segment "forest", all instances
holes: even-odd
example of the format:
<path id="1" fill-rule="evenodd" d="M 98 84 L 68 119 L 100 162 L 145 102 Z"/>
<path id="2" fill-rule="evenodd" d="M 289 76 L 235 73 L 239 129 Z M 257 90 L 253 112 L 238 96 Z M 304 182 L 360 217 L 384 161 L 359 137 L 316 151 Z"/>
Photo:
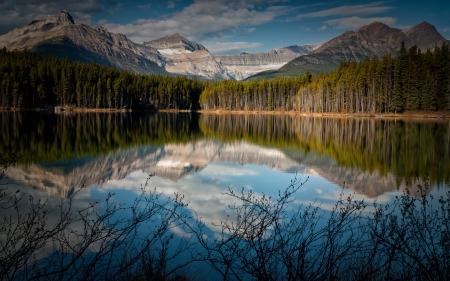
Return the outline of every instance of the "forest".
<path id="1" fill-rule="evenodd" d="M 386 53 L 382 58 L 372 57 L 360 62 L 352 61 L 343 61 L 335 71 L 314 76 L 309 73 L 295 78 L 278 78 L 247 81 L 224 80 L 220 81 L 206 81 L 195 78 L 176 76 L 144 75 L 96 64 L 88 64 L 52 57 L 44 57 L 28 51 L 22 52 L 10 52 L 5 49 L 0 50 L 0 106 L 16 108 L 38 108 L 44 105 L 55 105 L 82 108 L 102 108 L 156 110 L 161 109 L 279 111 L 355 113 L 381 113 L 388 112 L 399 113 L 407 111 L 441 111 L 450 109 L 450 53 L 448 45 L 444 44 L 433 51 L 429 50 L 423 52 L 415 46 L 407 50 L 403 44 L 397 57 Z"/>
<path id="2" fill-rule="evenodd" d="M 229 81 L 221 81 L 205 88 L 200 98 L 201 109 L 212 110 L 245 110 L 319 112 L 363 113 L 373 113 L 415 111 L 427 111 L 448 110 L 450 106 L 450 53 L 447 45 L 437 46 L 433 52 L 429 50 L 423 53 L 415 45 L 408 50 L 403 45 L 397 57 L 387 54 L 380 59 L 376 57 L 368 58 L 361 62 L 351 61 L 345 61 L 334 71 L 316 76 L 306 73 L 303 77 L 291 78 L 276 78 L 265 80 L 245 82 Z"/>
<path id="3" fill-rule="evenodd" d="M 10 52 L 3 48 L 0 52 L 0 106 L 18 108 L 38 108 L 44 105 L 70 106 L 80 108 L 142 109 L 150 110 L 161 109 L 197 109 L 199 96 L 204 87 L 204 83 L 195 78 L 176 76 L 146 75 L 133 73 L 104 65 L 75 62 L 71 62 L 69 58 L 62 59 L 51 56 L 45 57 L 28 51 L 22 52 Z"/>

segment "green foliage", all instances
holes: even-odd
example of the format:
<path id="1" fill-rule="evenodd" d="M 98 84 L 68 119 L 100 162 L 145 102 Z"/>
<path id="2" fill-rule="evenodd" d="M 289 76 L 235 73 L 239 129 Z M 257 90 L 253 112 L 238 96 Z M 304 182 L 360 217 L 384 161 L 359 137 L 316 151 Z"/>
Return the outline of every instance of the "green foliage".
<path id="1" fill-rule="evenodd" d="M 46 105 L 56 105 L 91 108 L 139 109 L 144 110 L 171 109 L 197 109 L 252 110 L 318 112 L 337 112 L 360 113 L 449 110 L 450 106 L 450 52 L 448 46 L 444 44 L 432 52 L 428 49 L 424 54 L 414 46 L 408 52 L 403 46 L 398 56 L 394 58 L 387 54 L 382 58 L 367 58 L 360 62 L 344 61 L 334 71 L 323 73 L 337 66 L 303 66 L 302 75 L 289 64 L 280 69 L 284 76 L 268 79 L 264 77 L 254 77 L 248 81 L 202 81 L 197 79 L 178 76 L 144 75 L 136 74 L 96 63 L 88 64 L 52 57 L 43 57 L 31 52 L 8 52 L 4 47 L 0 52 L 0 107 L 34 108 Z"/>
<path id="2" fill-rule="evenodd" d="M 142 75 L 120 70 L 105 65 L 80 63 L 54 57 L 44 57 L 31 52 L 8 52 L 4 47 L 0 52 L 0 106 L 4 107 L 25 108 L 34 108 L 46 105 L 56 105 L 92 108 L 141 109 L 198 109 L 198 97 L 206 84 L 194 78 L 189 78 L 178 76 Z"/>
<path id="3" fill-rule="evenodd" d="M 203 109 L 241 110 L 284 110 L 306 112 L 328 112 L 371 113 L 415 111 L 432 111 L 449 109 L 450 103 L 450 52 L 448 46 L 444 44 L 432 52 L 428 50 L 424 54 L 414 45 L 408 52 L 403 44 L 398 56 L 394 58 L 387 54 L 380 59 L 375 57 L 365 59 L 358 63 L 354 61 L 343 61 L 337 69 L 326 74 L 322 72 L 310 77 L 309 66 L 305 66 L 303 76 L 287 77 L 292 75 L 286 73 L 285 77 L 268 79 L 265 77 L 272 77 L 276 71 L 271 71 L 271 75 L 253 76 L 248 82 L 222 81 L 208 84 L 200 97 L 200 104 Z M 292 66 L 287 65 L 280 70 L 287 69 Z"/>

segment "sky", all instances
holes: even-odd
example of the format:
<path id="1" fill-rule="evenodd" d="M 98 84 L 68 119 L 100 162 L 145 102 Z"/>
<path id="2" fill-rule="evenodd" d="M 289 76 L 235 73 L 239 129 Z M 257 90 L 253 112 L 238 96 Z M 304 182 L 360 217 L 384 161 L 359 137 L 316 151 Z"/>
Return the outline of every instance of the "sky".
<path id="1" fill-rule="evenodd" d="M 122 33 L 136 43 L 141 43 L 176 33 L 203 45 L 214 55 L 265 52 L 277 47 L 320 43 L 325 42 L 349 30 L 355 30 L 364 25 L 379 21 L 393 27 L 405 30 L 424 21 L 433 24 L 446 39 L 450 39 L 450 0 L 419 0 L 363 1 L 351 0 L 347 1 L 243 0 L 171 0 L 149 1 L 133 0 L 129 1 L 119 0 L 0 0 L 0 35 L 5 34 L 15 27 L 28 24 L 32 21 L 65 9 L 72 15 L 76 23 L 86 23 L 92 26 L 103 26 L 111 32 Z"/>

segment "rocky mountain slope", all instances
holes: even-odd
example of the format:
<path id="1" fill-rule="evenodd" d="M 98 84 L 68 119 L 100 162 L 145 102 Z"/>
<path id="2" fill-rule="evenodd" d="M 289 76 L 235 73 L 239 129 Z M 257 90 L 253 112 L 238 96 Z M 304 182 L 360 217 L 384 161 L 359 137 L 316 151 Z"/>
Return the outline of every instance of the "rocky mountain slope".
<path id="1" fill-rule="evenodd" d="M 256 54 L 245 53 L 237 55 L 232 55 L 214 56 L 202 45 L 187 39 L 178 34 L 175 34 L 147 42 L 144 42 L 143 46 L 149 46 L 158 50 L 166 60 L 165 69 L 169 72 L 184 75 L 195 75 L 205 77 L 211 79 L 231 79 L 241 80 L 261 71 L 271 69 L 277 69 L 292 60 L 302 55 L 308 54 L 322 44 L 315 44 L 300 46 L 296 46 L 282 47 L 271 50 L 267 53 L 254 53 Z"/>
<path id="2" fill-rule="evenodd" d="M 64 10 L 55 14 L 42 19 L 33 21 L 29 25 L 17 27 L 5 35 L 0 36 L 0 47 L 5 47 L 11 51 L 21 51 L 27 49 L 44 55 L 48 55 L 52 54 L 59 57 L 65 57 L 69 56 L 72 60 L 78 60 L 84 62 L 91 62 L 96 61 L 101 64 L 114 65 L 120 69 L 126 69 L 135 72 L 148 74 L 153 73 L 168 74 L 162 67 L 165 64 L 163 59 L 156 49 L 134 43 L 122 34 L 112 33 L 101 27 L 93 28 L 85 24 L 76 24 L 70 14 Z"/>
<path id="3" fill-rule="evenodd" d="M 162 38 L 143 43 L 143 46 L 154 48 L 164 57 L 166 71 L 182 75 L 193 76 L 201 76 L 210 79 L 229 79 L 230 77 L 224 68 L 219 64 L 215 58 L 204 46 L 188 40 L 179 34 L 173 34 Z"/>
<path id="4" fill-rule="evenodd" d="M 338 63 L 344 60 L 353 60 L 360 61 L 367 57 L 375 56 L 381 58 L 383 55 L 391 53 L 395 55 L 400 49 L 403 41 L 406 48 L 416 45 L 422 50 L 433 49 L 436 44 L 440 46 L 444 42 L 446 42 L 445 38 L 440 35 L 434 26 L 425 22 L 415 26 L 403 33 L 400 29 L 392 28 L 380 22 L 375 22 L 362 27 L 354 31 L 347 31 L 343 34 L 327 42 L 307 56 L 298 58 L 291 62 L 293 65 Z"/>
<path id="5" fill-rule="evenodd" d="M 421 50 L 432 49 L 437 45 L 440 46 L 445 42 L 449 42 L 438 32 L 434 26 L 426 22 L 421 23 L 404 32 L 400 29 L 392 28 L 380 22 L 374 22 L 374 23 L 364 26 L 354 31 L 347 31 L 341 35 L 336 37 L 325 43 L 308 55 L 298 57 L 279 69 L 277 73 L 271 73 L 271 75 L 280 76 L 286 75 L 287 72 L 297 75 L 302 75 L 306 70 L 317 69 L 321 69 L 316 66 L 327 66 L 337 67 L 340 62 L 344 60 L 353 60 L 360 61 L 367 57 L 371 57 L 375 56 L 379 58 L 386 54 L 390 54 L 396 55 L 401 47 L 401 43 L 404 42 L 406 49 L 416 44 Z M 264 72 L 258 76 L 265 77 Z"/>
<path id="6" fill-rule="evenodd" d="M 450 40 L 446 40 L 436 29 L 434 26 L 426 22 L 423 22 L 405 31 L 405 34 L 410 41 L 412 45 L 417 45 L 420 49 L 424 51 L 428 49 L 433 50 L 436 45 L 441 46 L 445 42 L 450 45 Z"/>
<path id="7" fill-rule="evenodd" d="M 256 53 L 252 54 L 248 53 L 244 53 L 237 55 L 230 55 L 216 56 L 216 58 L 229 74 L 237 80 L 242 80 L 261 71 L 277 69 L 281 67 L 290 61 L 300 56 L 310 54 L 314 49 L 319 48 L 321 44 L 312 44 L 310 45 L 294 46 L 282 47 L 273 49 L 266 53 Z"/>
<path id="8" fill-rule="evenodd" d="M 17 27 L 5 35 L 0 36 L 0 47 L 5 47 L 11 51 L 27 49 L 45 55 L 54 55 L 58 57 L 67 57 L 84 62 L 96 62 L 144 74 L 157 73 L 166 75 L 170 73 L 192 76 L 199 76 L 208 79 L 234 79 L 241 80 L 253 75 L 258 78 L 264 77 L 289 76 L 301 75 L 308 70 L 313 73 L 330 70 L 337 67 L 342 60 L 361 60 L 368 56 L 380 57 L 388 53 L 397 54 L 403 41 L 407 48 L 416 44 L 420 49 L 425 50 L 449 41 L 442 37 L 433 25 L 423 22 L 404 32 L 379 22 L 364 26 L 354 31 L 348 31 L 322 44 L 282 47 L 271 50 L 267 53 L 245 54 L 222 56 L 214 56 L 203 46 L 176 34 L 140 44 L 134 43 L 124 35 L 110 32 L 102 27 L 92 27 L 86 24 L 76 24 L 70 14 L 65 10 L 45 18 L 33 21 L 29 25 Z M 270 73 L 260 71 L 270 70 Z"/>
<path id="9" fill-rule="evenodd" d="M 0 36 L 0 47 L 5 47 L 11 51 L 21 51 L 27 49 L 45 55 L 54 55 L 58 57 L 70 57 L 73 61 L 96 62 L 144 74 L 156 73 L 165 74 L 172 73 L 191 76 L 198 76 L 208 79 L 227 79 L 234 78 L 239 80 L 266 69 L 277 69 L 291 60 L 301 55 L 311 52 L 315 46 L 293 46 L 274 49 L 267 53 L 249 54 L 234 56 L 214 56 L 203 46 L 187 39 L 178 34 L 171 35 L 141 44 L 134 43 L 123 34 L 113 33 L 102 27 L 92 27 L 86 24 L 76 24 L 70 14 L 66 11 L 62 11 L 42 19 L 33 21 L 29 25 L 17 27 L 5 35 Z"/>

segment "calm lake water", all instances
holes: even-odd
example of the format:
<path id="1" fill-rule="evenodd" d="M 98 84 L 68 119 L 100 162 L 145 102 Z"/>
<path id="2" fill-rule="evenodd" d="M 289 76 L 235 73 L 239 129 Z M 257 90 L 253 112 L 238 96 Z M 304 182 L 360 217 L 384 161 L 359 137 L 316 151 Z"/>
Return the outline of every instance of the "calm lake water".
<path id="1" fill-rule="evenodd" d="M 28 112 L 1 112 L 0 117 L 0 151 L 16 152 L 22 155 L 17 165 L 8 171 L 7 176 L 21 189 L 37 197 L 47 198 L 51 206 L 82 188 L 78 194 L 79 204 L 102 199 L 114 192 L 122 203 L 130 203 L 138 195 L 149 174 L 154 173 L 149 185 L 169 195 L 181 193 L 213 233 L 220 230 L 213 225 L 231 213 L 227 207 L 235 201 L 222 194 L 229 189 L 239 190 L 243 187 L 259 194 L 275 195 L 287 187 L 294 178 L 307 181 L 297 193 L 295 204 L 318 201 L 323 209 L 330 209 L 342 191 L 355 194 L 355 199 L 376 200 L 380 203 L 389 203 L 409 184 L 414 186 L 416 172 L 423 178 L 427 174 L 433 188 L 430 192 L 438 194 L 447 191 L 450 181 L 450 122 L 446 120 L 413 121 L 345 118 L 318 118 L 278 115 L 139 114 L 131 113 L 115 113 L 43 114 Z"/>

